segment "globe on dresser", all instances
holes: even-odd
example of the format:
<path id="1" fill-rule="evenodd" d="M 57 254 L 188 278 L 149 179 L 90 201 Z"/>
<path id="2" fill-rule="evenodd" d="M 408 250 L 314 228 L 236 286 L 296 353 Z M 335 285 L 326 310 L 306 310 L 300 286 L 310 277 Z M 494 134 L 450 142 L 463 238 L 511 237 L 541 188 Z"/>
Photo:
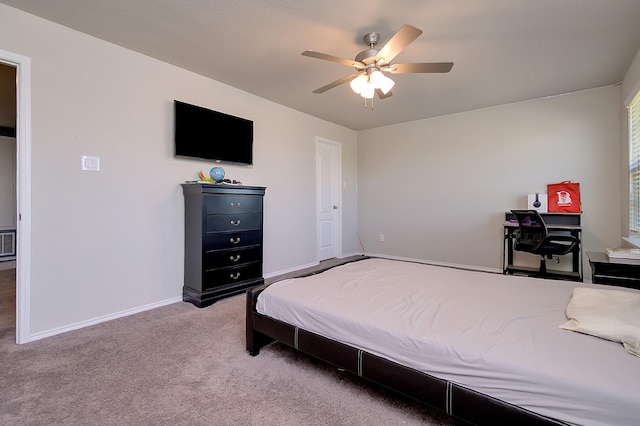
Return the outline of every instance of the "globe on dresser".
<path id="1" fill-rule="evenodd" d="M 217 166 L 210 169 L 210 176 L 213 181 L 218 183 L 222 181 L 224 179 L 225 173 L 224 169 L 219 166 Z"/>

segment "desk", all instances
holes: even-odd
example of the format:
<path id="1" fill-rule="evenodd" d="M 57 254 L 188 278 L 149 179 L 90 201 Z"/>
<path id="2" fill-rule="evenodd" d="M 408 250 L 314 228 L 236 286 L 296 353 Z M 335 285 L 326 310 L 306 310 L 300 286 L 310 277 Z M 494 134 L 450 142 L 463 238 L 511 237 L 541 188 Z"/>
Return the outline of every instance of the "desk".
<path id="1" fill-rule="evenodd" d="M 545 276 L 549 278 L 555 278 L 571 280 L 583 282 L 583 272 L 581 256 L 581 234 L 582 230 L 580 213 L 540 213 L 546 224 L 549 231 L 569 233 L 577 239 L 578 243 L 571 253 L 572 257 L 572 271 L 556 271 L 549 269 Z M 503 274 L 508 274 L 521 273 L 531 275 L 536 275 L 538 268 L 514 265 L 514 243 L 516 236 L 516 232 L 519 228 L 517 222 L 512 224 L 507 222 L 515 221 L 515 215 L 508 211 L 505 215 L 504 231 L 503 258 Z"/>
<path id="2" fill-rule="evenodd" d="M 587 252 L 592 272 L 592 282 L 598 284 L 606 284 L 626 287 L 640 289 L 640 260 L 630 259 L 609 258 L 604 252 Z"/>

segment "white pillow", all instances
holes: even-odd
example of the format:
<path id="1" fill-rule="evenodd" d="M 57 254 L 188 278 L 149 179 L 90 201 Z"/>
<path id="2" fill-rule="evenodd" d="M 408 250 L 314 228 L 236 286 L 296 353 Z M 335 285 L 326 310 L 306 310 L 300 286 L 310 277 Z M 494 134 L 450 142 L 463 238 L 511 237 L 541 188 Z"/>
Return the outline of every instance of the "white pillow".
<path id="1" fill-rule="evenodd" d="M 559 326 L 560 328 L 587 334 L 616 342 L 621 342 L 624 346 L 625 350 L 633 355 L 640 356 L 640 294 L 628 291 L 614 290 L 605 290 L 579 287 L 575 287 L 572 297 L 566 308 L 566 315 L 569 319 L 566 323 Z"/>

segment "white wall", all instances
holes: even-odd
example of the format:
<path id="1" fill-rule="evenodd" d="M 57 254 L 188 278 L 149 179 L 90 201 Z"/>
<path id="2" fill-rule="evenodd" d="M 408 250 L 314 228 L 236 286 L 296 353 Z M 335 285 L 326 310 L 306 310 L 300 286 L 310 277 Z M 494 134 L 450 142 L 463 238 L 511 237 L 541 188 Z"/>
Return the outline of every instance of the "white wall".
<path id="1" fill-rule="evenodd" d="M 501 269 L 504 213 L 514 208 L 526 208 L 527 193 L 546 192 L 546 184 L 567 180 L 580 182 L 583 212 L 583 253 L 620 245 L 621 172 L 620 163 L 622 142 L 620 117 L 621 111 L 621 90 L 619 85 L 581 92 L 364 131 L 358 133 L 359 210 L 358 225 L 365 252 L 453 264 L 470 265 L 488 269 Z M 590 280 L 589 263 L 585 261 L 585 277 Z M 379 234 L 385 234 L 385 242 L 379 241 Z M 571 258 L 566 255 L 563 269 Z"/>
<path id="2" fill-rule="evenodd" d="M 630 103 L 631 99 L 640 89 L 640 50 L 636 55 L 629 68 L 626 73 L 622 83 L 622 96 L 625 103 L 626 104 Z"/>
<path id="3" fill-rule="evenodd" d="M 212 163 L 173 158 L 173 99 L 177 99 L 255 120 L 254 167 L 224 165 L 228 177 L 250 185 L 266 186 L 264 252 L 264 271 L 267 275 L 316 262 L 315 231 L 315 137 L 320 136 L 343 144 L 343 178 L 347 183 L 343 203 L 343 253 L 356 253 L 356 132 L 303 114 L 209 79 L 41 19 L 0 4 L 0 49 L 31 58 L 32 80 L 32 185 L 31 336 L 181 296 L 183 276 L 183 200 L 180 182 L 195 178 L 197 171 L 212 168 Z M 100 156 L 101 172 L 80 171 L 80 156 L 84 154 Z"/>

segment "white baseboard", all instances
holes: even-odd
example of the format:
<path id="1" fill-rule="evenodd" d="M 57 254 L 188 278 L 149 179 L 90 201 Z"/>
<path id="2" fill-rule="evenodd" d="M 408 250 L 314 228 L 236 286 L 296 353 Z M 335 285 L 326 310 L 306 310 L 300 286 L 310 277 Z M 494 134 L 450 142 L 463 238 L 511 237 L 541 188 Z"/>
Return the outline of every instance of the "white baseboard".
<path id="1" fill-rule="evenodd" d="M 316 261 L 308 264 L 294 267 L 288 269 L 275 272 L 266 274 L 264 274 L 264 279 L 269 278 L 293 272 L 299 271 L 299 270 L 319 265 L 319 262 Z"/>
<path id="2" fill-rule="evenodd" d="M 41 332 L 30 335 L 28 342 L 34 341 L 60 334 L 79 329 L 131 315 L 182 301 L 182 296 L 173 298 L 136 307 L 122 311 L 87 320 Z"/>
<path id="3" fill-rule="evenodd" d="M 28 342 L 34 341 L 64 333 L 120 318 L 182 301 L 182 296 L 177 297 L 136 307 L 115 313 L 102 316 L 37 333 L 30 335 Z M 394 256 L 384 254 L 368 253 L 354 253 L 347 255 L 343 255 L 342 258 L 358 255 L 363 255 L 375 257 L 416 262 L 438 266 L 445 266 L 478 271 L 497 273 L 503 273 L 498 269 L 457 264 Z M 268 278 L 293 272 L 319 265 L 319 261 L 306 264 L 267 274 L 264 274 L 264 278 Z"/>
<path id="4" fill-rule="evenodd" d="M 346 258 L 354 256 L 362 256 L 365 254 L 362 252 L 352 252 L 354 253 L 344 254 L 338 258 L 341 258 L 339 259 Z"/>
<path id="5" fill-rule="evenodd" d="M 384 254 L 366 253 L 366 255 L 372 257 L 385 258 L 395 260 L 399 260 L 420 263 L 437 266 L 442 266 L 468 270 L 493 273 L 497 273 L 501 274 L 503 273 L 502 269 L 495 268 L 491 268 L 476 266 L 443 262 L 420 259 L 401 257 Z"/>
<path id="6" fill-rule="evenodd" d="M 321 263 L 317 262 L 307 263 L 309 264 L 293 267 L 288 269 L 266 274 L 263 275 L 265 279 L 289 273 L 294 272 L 308 268 L 317 266 Z M 338 258 L 341 259 L 353 256 L 360 256 L 364 254 L 360 252 L 356 252 L 349 254 L 344 254 Z"/>
<path id="7" fill-rule="evenodd" d="M 60 334 L 79 329 L 131 315 L 182 301 L 182 296 L 173 298 L 133 308 L 111 314 L 106 315 L 60 327 L 37 333 L 31 334 L 25 343 L 38 340 Z M 268 278 L 289 273 L 319 265 L 318 261 L 267 274 L 264 274 L 264 278 Z"/>

